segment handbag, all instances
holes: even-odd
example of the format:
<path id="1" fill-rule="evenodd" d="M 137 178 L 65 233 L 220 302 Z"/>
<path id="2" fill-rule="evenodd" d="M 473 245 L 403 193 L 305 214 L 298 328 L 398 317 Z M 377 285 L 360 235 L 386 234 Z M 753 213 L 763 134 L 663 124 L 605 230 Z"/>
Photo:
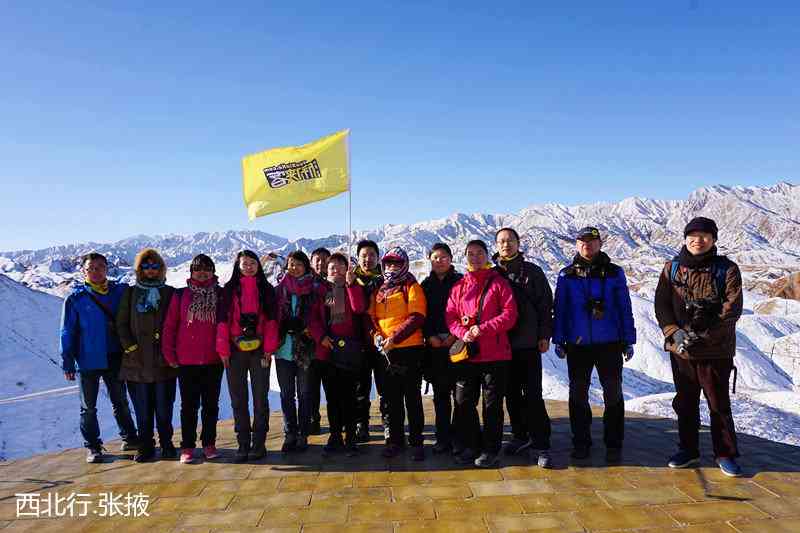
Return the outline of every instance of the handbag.
<path id="1" fill-rule="evenodd" d="M 451 363 L 457 363 L 465 361 L 480 354 L 478 342 L 465 342 L 461 339 L 457 339 L 449 349 L 449 355 Z M 461 319 L 465 326 L 480 325 L 482 310 L 486 295 L 492 280 L 490 279 L 483 288 L 480 295 L 477 311 L 474 322 L 468 316 Z"/>

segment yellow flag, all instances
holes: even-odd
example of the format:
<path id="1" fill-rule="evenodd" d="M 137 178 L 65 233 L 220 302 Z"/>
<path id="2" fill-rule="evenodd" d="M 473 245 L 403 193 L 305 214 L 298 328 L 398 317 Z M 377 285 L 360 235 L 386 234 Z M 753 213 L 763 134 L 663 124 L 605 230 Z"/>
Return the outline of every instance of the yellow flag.
<path id="1" fill-rule="evenodd" d="M 247 207 L 250 220 L 272 213 L 283 211 L 302 205 L 326 199 L 348 190 L 350 177 L 349 166 L 349 128 L 302 146 L 296 146 L 276 148 L 247 156 L 242 159 L 243 184 L 244 203 Z"/>

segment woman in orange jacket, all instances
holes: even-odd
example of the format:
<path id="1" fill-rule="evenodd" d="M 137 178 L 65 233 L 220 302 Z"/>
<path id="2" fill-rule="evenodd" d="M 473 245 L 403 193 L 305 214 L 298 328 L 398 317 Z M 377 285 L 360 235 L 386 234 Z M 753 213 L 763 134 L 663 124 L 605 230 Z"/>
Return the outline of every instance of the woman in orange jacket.
<path id="1" fill-rule="evenodd" d="M 369 311 L 373 326 L 373 338 L 387 368 L 386 372 L 385 391 L 389 410 L 390 434 L 383 456 L 389 458 L 396 456 L 405 445 L 404 422 L 406 411 L 409 419 L 409 443 L 413 451 L 412 459 L 416 461 L 424 461 L 423 438 L 424 417 L 421 394 L 422 364 L 424 352 L 423 326 L 426 312 L 426 300 L 423 290 L 409 270 L 409 258 L 402 248 L 397 247 L 388 251 L 382 259 L 383 282 L 371 297 Z"/>

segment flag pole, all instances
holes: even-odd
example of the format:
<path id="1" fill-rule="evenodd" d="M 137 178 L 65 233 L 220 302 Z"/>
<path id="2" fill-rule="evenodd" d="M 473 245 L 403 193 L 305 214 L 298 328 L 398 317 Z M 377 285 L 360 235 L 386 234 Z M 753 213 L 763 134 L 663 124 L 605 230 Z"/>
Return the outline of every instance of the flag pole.
<path id="1" fill-rule="evenodd" d="M 348 132 L 347 145 L 348 171 L 349 172 L 348 181 L 348 197 L 347 201 L 348 207 L 348 223 L 347 246 L 347 252 L 348 260 L 352 255 L 352 172 L 350 152 L 350 138 Z"/>

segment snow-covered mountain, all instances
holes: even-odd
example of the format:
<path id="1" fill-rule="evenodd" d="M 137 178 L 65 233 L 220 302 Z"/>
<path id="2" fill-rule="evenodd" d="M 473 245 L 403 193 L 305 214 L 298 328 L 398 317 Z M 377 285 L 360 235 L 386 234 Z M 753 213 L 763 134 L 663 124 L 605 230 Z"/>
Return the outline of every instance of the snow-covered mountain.
<path id="1" fill-rule="evenodd" d="M 800 185 L 781 182 L 769 187 L 739 187 L 717 186 L 697 189 L 684 200 L 670 201 L 628 198 L 616 203 L 608 202 L 574 206 L 552 203 L 532 206 L 514 214 L 454 214 L 446 218 L 405 225 L 388 224 L 374 230 L 354 232 L 353 242 L 361 238 L 372 238 L 384 249 L 395 245 L 404 246 L 412 259 L 423 259 L 431 245 L 438 241 L 449 242 L 457 256 L 461 255 L 467 241 L 476 237 L 493 242 L 495 231 L 504 226 L 514 226 L 522 236 L 522 244 L 527 256 L 545 269 L 552 277 L 574 255 L 574 233 L 585 224 L 600 227 L 605 239 L 605 249 L 613 259 L 624 266 L 634 289 L 646 295 L 651 291 L 662 264 L 676 253 L 682 243 L 682 229 L 690 218 L 700 215 L 714 217 L 720 228 L 719 248 L 742 266 L 747 287 L 757 289 L 789 272 L 800 270 Z M 79 256 L 93 250 L 106 254 L 112 262 L 111 274 L 125 279 L 137 251 L 146 246 L 159 248 L 171 267 L 179 270 L 195 253 L 206 253 L 222 264 L 229 263 L 236 252 L 247 247 L 261 253 L 273 251 L 283 254 L 294 249 L 311 250 L 320 246 L 341 250 L 346 247 L 346 235 L 334 235 L 317 239 L 304 238 L 292 241 L 257 230 L 185 235 L 139 236 L 112 243 L 86 243 L 35 250 L 0 252 L 0 271 L 30 287 L 62 296 L 76 278 L 76 268 Z"/>
<path id="2" fill-rule="evenodd" d="M 411 268 L 420 275 L 426 269 L 425 252 L 436 240 L 450 243 L 458 257 L 463 253 L 464 244 L 474 237 L 492 241 L 496 230 L 509 224 L 520 231 L 527 257 L 541 265 L 551 278 L 572 255 L 574 232 L 584 224 L 598 225 L 606 237 L 605 250 L 625 268 L 634 291 L 633 305 L 639 340 L 634 359 L 624 367 L 624 390 L 627 409 L 672 417 L 671 400 L 674 392 L 668 355 L 662 349 L 663 338 L 653 316 L 653 291 L 660 266 L 679 249 L 684 222 L 700 214 L 715 218 L 720 226 L 720 249 L 738 261 L 746 278 L 745 313 L 737 326 L 737 393 L 732 400 L 738 430 L 800 446 L 800 312 L 785 300 L 771 301 L 757 291 L 768 281 L 800 269 L 800 186 L 781 182 L 773 187 L 715 187 L 700 189 L 681 201 L 662 201 L 631 198 L 618 202 L 569 207 L 557 204 L 533 206 L 513 215 L 454 214 L 448 218 L 408 225 L 390 225 L 354 235 L 354 239 L 367 237 L 377 241 L 383 250 L 394 245 L 404 246 L 415 260 Z M 223 233 L 138 237 L 110 244 L 87 243 L 38 250 L 0 253 L 0 308 L 11 311 L 0 313 L 0 423 L 0 459 L 82 445 L 78 427 L 79 404 L 76 385 L 65 381 L 58 365 L 58 326 L 61 298 L 80 277 L 75 268 L 81 254 L 94 250 L 104 253 L 113 261 L 112 275 L 131 280 L 130 266 L 137 251 L 147 245 L 160 249 L 171 266 L 167 281 L 179 287 L 188 276 L 188 262 L 197 252 L 211 255 L 217 262 L 220 279 L 229 279 L 234 254 L 242 248 L 283 254 L 292 249 L 335 248 L 345 246 L 345 235 L 292 241 L 257 231 L 231 231 Z M 550 351 L 543 358 L 543 386 L 545 397 L 564 400 L 568 396 L 567 366 Z M 114 437 L 114 425 L 107 397 L 103 394 L 98 403 L 104 440 Z M 227 390 L 222 390 L 221 417 L 231 417 Z M 599 382 L 592 385 L 592 401 L 603 402 Z M 271 390 L 279 390 L 273 372 Z M 275 391 L 269 395 L 277 406 Z"/>

